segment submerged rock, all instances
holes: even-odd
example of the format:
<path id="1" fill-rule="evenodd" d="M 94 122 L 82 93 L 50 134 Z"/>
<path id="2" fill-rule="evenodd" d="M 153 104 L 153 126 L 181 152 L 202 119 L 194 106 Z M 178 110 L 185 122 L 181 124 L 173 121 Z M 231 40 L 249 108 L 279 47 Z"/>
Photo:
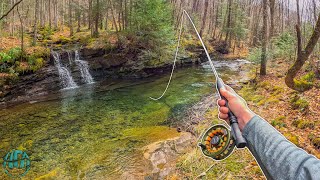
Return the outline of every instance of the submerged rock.
<path id="1" fill-rule="evenodd" d="M 175 170 L 176 160 L 181 154 L 188 152 L 191 148 L 195 146 L 196 139 L 192 134 L 187 132 L 183 132 L 179 137 L 174 138 L 163 141 L 153 143 L 143 148 L 144 152 L 144 157 L 147 162 L 148 166 L 147 177 L 151 177 L 153 179 L 164 179 L 171 174 Z"/>

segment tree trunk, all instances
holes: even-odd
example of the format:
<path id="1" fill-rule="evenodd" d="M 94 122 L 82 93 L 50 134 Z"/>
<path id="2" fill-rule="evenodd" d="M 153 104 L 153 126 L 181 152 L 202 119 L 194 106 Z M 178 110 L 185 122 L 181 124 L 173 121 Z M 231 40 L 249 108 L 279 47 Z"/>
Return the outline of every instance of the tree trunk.
<path id="1" fill-rule="evenodd" d="M 121 32 L 122 29 L 121 22 L 121 18 L 122 4 L 122 0 L 120 0 L 119 6 L 118 19 L 119 29 Z"/>
<path id="2" fill-rule="evenodd" d="M 219 3 L 218 5 L 219 1 L 217 1 L 216 6 L 216 13 L 215 17 L 214 28 L 212 36 L 215 41 L 216 38 L 216 32 L 218 24 L 219 12 Z"/>
<path id="3" fill-rule="evenodd" d="M 313 5 L 313 9 L 314 21 L 317 21 L 317 8 L 316 1 L 314 0 L 312 0 Z"/>
<path id="4" fill-rule="evenodd" d="M 275 7 L 275 0 L 269 0 L 270 6 L 270 20 L 271 18 L 270 25 L 270 35 L 269 39 L 272 39 L 274 34 L 274 23 Z"/>
<path id="5" fill-rule="evenodd" d="M 296 86 L 294 79 L 299 71 L 301 69 L 305 62 L 307 60 L 314 49 L 320 37 L 320 16 L 319 14 L 318 19 L 315 28 L 311 37 L 304 51 L 302 51 L 301 32 L 299 25 L 296 25 L 297 37 L 298 42 L 297 46 L 298 46 L 297 58 L 293 65 L 290 67 L 285 78 L 285 82 L 288 87 L 295 90 L 300 91 L 304 91 L 309 89 L 302 89 Z"/>
<path id="6" fill-rule="evenodd" d="M 202 24 L 200 32 L 200 36 L 202 36 L 204 31 L 205 31 L 206 26 L 207 12 L 209 4 L 208 6 L 209 3 L 208 0 L 205 0 L 204 11 L 202 22 Z"/>
<path id="7" fill-rule="evenodd" d="M 105 27 L 106 32 L 108 29 L 108 19 L 109 13 L 108 15 L 109 12 L 107 7 L 106 11 L 106 15 L 105 24 L 106 22 Z"/>
<path id="8" fill-rule="evenodd" d="M 229 42 L 229 39 L 231 35 L 230 36 L 231 32 L 231 22 L 232 6 L 232 0 L 228 0 L 228 10 L 227 25 L 227 31 L 225 41 L 226 43 Z M 227 47 L 229 48 L 231 45 L 232 44 L 228 44 Z"/>
<path id="9" fill-rule="evenodd" d="M 17 7 L 17 11 L 19 20 L 20 20 L 21 32 L 21 52 L 24 53 L 24 27 L 22 17 L 19 10 L 19 7 Z"/>
<path id="10" fill-rule="evenodd" d="M 33 26 L 34 30 L 33 33 L 34 33 L 32 45 L 34 46 L 36 45 L 37 37 L 37 30 L 38 16 L 39 2 L 39 0 L 36 0 L 35 3 L 35 13 L 34 28 Z"/>
<path id="11" fill-rule="evenodd" d="M 92 0 L 89 0 L 89 4 L 88 17 L 88 29 L 92 29 Z"/>
<path id="12" fill-rule="evenodd" d="M 73 36 L 73 29 L 72 14 L 72 2 L 71 1 L 73 0 L 69 0 L 69 5 L 68 10 L 69 8 L 69 15 L 68 13 L 69 17 L 69 24 L 70 32 L 70 36 Z"/>
<path id="13" fill-rule="evenodd" d="M 40 26 L 43 28 L 45 25 L 44 10 L 44 0 L 41 0 L 40 5 Z"/>
<path id="14" fill-rule="evenodd" d="M 114 26 L 116 28 L 116 32 L 120 31 L 118 29 L 118 27 L 116 21 L 115 14 L 114 16 L 114 11 L 113 2 L 110 0 L 109 0 L 111 12 L 112 17 Z"/>
<path id="15" fill-rule="evenodd" d="M 65 14 L 65 0 L 62 0 L 62 11 L 61 15 L 62 13 L 61 17 L 62 15 L 61 26 L 61 30 L 65 29 L 64 28 L 65 22 L 65 16 L 64 18 Z"/>
<path id="16" fill-rule="evenodd" d="M 57 8 L 58 4 L 57 0 L 54 0 L 54 29 L 57 30 L 58 28 L 58 17 L 59 19 L 58 15 L 57 10 L 58 12 L 58 6 Z"/>
<path id="17" fill-rule="evenodd" d="M 95 15 L 95 27 L 93 35 L 94 37 L 98 37 L 99 33 L 99 21 L 100 7 L 99 7 L 100 5 L 99 0 L 96 0 Z"/>
<path id="18" fill-rule="evenodd" d="M 127 4 L 128 6 L 127 0 L 124 1 L 125 4 L 124 9 L 125 7 L 124 14 L 124 29 L 127 29 L 128 27 L 128 9 Z"/>
<path id="19" fill-rule="evenodd" d="M 268 13 L 267 9 L 268 5 L 267 4 L 267 0 L 263 0 L 263 24 L 262 33 L 263 37 L 262 42 L 262 49 L 261 60 L 260 75 L 262 76 L 266 75 L 267 55 L 267 48 L 268 30 L 267 32 L 268 24 Z"/>
<path id="20" fill-rule="evenodd" d="M 51 29 L 52 28 L 51 19 L 51 0 L 48 0 L 48 9 L 49 23 L 49 28 Z"/>
<path id="21" fill-rule="evenodd" d="M 77 7 L 77 24 L 78 22 L 77 27 L 77 32 L 80 32 L 81 24 L 81 13 L 80 4 L 80 0 L 78 0 Z"/>

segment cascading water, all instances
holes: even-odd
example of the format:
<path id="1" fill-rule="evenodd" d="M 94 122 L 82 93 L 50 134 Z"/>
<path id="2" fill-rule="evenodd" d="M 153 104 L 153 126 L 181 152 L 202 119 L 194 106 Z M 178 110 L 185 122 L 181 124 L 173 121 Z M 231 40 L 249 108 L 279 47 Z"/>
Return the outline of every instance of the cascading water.
<path id="1" fill-rule="evenodd" d="M 60 54 L 52 51 L 52 54 L 54 59 L 54 63 L 57 69 L 58 69 L 59 77 L 64 89 L 71 89 L 79 87 L 77 85 L 74 81 L 69 70 L 61 64 L 60 58 Z"/>
<path id="2" fill-rule="evenodd" d="M 80 56 L 78 50 L 76 50 L 75 53 L 75 62 L 78 67 L 80 70 L 83 81 L 87 84 L 91 84 L 95 82 L 94 81 L 89 71 L 89 67 L 88 62 L 81 60 L 80 61 Z"/>

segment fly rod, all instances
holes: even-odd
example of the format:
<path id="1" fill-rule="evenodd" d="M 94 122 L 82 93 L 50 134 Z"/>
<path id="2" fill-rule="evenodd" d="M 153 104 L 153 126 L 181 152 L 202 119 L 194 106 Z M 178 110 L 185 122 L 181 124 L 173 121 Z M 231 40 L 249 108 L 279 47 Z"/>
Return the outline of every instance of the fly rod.
<path id="1" fill-rule="evenodd" d="M 219 76 L 216 70 L 206 47 L 192 19 L 185 9 L 182 11 L 181 18 L 180 27 L 177 46 L 175 56 L 171 73 L 168 83 L 164 91 L 160 97 L 156 98 L 149 97 L 153 100 L 160 100 L 165 94 L 168 89 L 171 82 L 172 78 L 176 65 L 177 58 L 180 45 L 181 38 L 184 20 L 184 14 L 192 25 L 203 48 L 208 59 L 211 68 L 214 75 L 216 79 L 216 88 L 219 95 L 221 99 L 225 100 L 226 104 L 225 106 L 229 109 L 228 114 L 230 123 L 231 131 L 231 136 L 229 130 L 225 126 L 221 125 L 217 125 L 209 128 L 203 136 L 202 141 L 198 144 L 201 148 L 204 155 L 211 157 L 216 160 L 221 160 L 227 157 L 231 154 L 235 146 L 238 148 L 242 148 L 246 147 L 246 141 L 243 137 L 239 128 L 237 117 L 233 114 L 228 105 L 228 100 L 223 96 L 221 94 L 220 89 L 226 89 L 223 80 Z"/>

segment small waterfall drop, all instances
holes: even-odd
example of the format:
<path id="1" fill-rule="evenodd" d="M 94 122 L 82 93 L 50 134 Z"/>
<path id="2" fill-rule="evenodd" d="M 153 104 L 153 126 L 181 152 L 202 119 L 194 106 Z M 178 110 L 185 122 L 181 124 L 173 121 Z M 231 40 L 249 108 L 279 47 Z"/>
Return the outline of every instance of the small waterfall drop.
<path id="1" fill-rule="evenodd" d="M 86 84 L 90 84 L 94 83 L 94 81 L 89 71 L 89 67 L 88 62 L 84 61 L 85 60 L 80 60 L 80 56 L 78 50 L 76 50 L 75 53 L 75 62 L 77 66 L 80 70 L 81 76 L 83 80 Z"/>
<path id="2" fill-rule="evenodd" d="M 52 54 L 54 59 L 54 63 L 57 69 L 58 69 L 59 77 L 64 89 L 71 89 L 76 88 L 78 87 L 76 83 L 74 81 L 69 70 L 61 64 L 60 55 L 59 53 L 52 51 Z"/>

